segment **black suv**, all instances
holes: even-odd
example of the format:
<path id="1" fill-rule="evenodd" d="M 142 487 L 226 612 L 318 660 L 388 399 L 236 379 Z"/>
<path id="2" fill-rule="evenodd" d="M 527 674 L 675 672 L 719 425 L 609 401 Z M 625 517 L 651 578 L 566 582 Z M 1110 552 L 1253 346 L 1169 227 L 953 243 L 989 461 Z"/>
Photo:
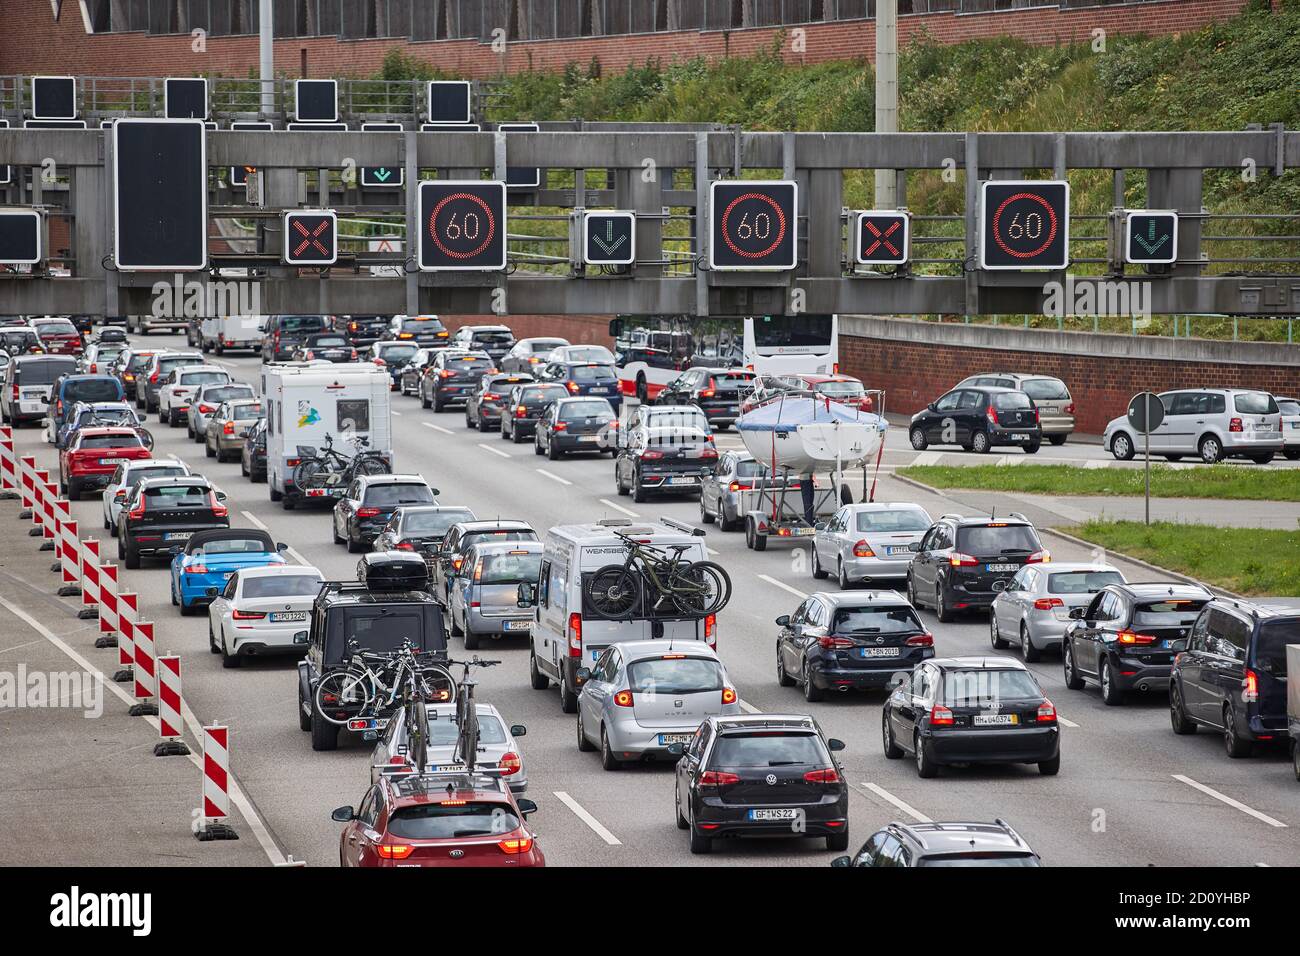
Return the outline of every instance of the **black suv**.
<path id="1" fill-rule="evenodd" d="M 1175 656 L 1170 682 L 1171 725 L 1176 734 L 1192 734 L 1201 725 L 1223 732 L 1227 756 L 1235 758 L 1251 755 L 1255 741 L 1272 741 L 1288 737 L 1287 693 L 1287 644 L 1300 644 L 1300 607 L 1267 605 L 1217 597 L 1200 610 L 1183 650 Z"/>
<path id="2" fill-rule="evenodd" d="M 713 474 L 718 462 L 718 453 L 711 436 L 704 431 L 687 425 L 658 426 L 641 421 L 632 427 L 625 438 L 620 437 L 615 459 L 615 482 L 618 495 L 631 494 L 635 502 L 645 502 L 649 494 L 684 494 L 699 496 L 705 479 Z"/>
<path id="3" fill-rule="evenodd" d="M 380 653 L 396 652 L 409 639 L 417 652 L 445 652 L 447 644 L 441 609 L 424 590 L 376 591 L 364 582 L 325 582 L 314 602 L 307 639 L 307 654 L 298 664 L 297 705 L 300 729 L 311 732 L 313 750 L 336 750 L 341 727 L 322 718 L 315 706 L 316 688 L 323 675 L 347 666 L 350 656 L 357 651 Z M 365 739 L 373 740 L 386 723 L 386 715 L 380 714 L 359 731 Z M 336 719 L 346 714 L 333 714 Z"/>
<path id="4" fill-rule="evenodd" d="M 342 327 L 353 346 L 359 349 L 386 338 L 391 328 L 392 321 L 390 316 L 382 315 L 349 315 L 341 319 Z"/>
<path id="5" fill-rule="evenodd" d="M 913 416 L 909 429 L 910 443 L 915 450 L 922 451 L 932 444 L 958 445 L 966 450 L 984 454 L 996 446 L 1014 446 L 1022 448 L 1027 454 L 1037 453 L 1041 445 L 1042 435 L 1038 410 L 1027 394 L 1015 389 L 984 386 L 966 386 L 953 389 Z"/>
<path id="6" fill-rule="evenodd" d="M 934 640 L 906 599 L 890 591 L 873 592 L 818 592 L 809 596 L 792 615 L 777 617 L 777 681 L 784 688 L 799 683 L 808 702 L 820 701 L 826 692 L 886 688 L 898 674 L 908 673 L 921 662 L 934 656 Z"/>
<path id="7" fill-rule="evenodd" d="M 908 824 L 892 822 L 874 834 L 854 856 L 839 856 L 830 863 L 834 867 L 1041 867 L 1040 858 L 1005 821 L 998 819 L 993 824 L 978 822 L 935 822 Z"/>
<path id="8" fill-rule="evenodd" d="M 528 373 L 497 373 L 486 374 L 466 400 L 465 423 L 467 428 L 476 428 L 481 432 L 488 432 L 493 426 L 500 427 L 508 399 L 508 393 L 516 386 L 533 382 L 533 376 Z"/>
<path id="9" fill-rule="evenodd" d="M 558 383 L 529 383 L 512 388 L 507 398 L 505 413 L 501 420 L 501 437 L 517 443 L 532 436 L 539 421 L 552 403 L 568 397 L 568 390 Z"/>
<path id="10" fill-rule="evenodd" d="M 619 425 L 616 413 L 606 400 L 601 398 L 562 398 L 554 401 L 543 411 L 534 428 L 534 451 L 536 455 L 545 455 L 553 461 L 573 452 L 588 452 L 615 455 Z"/>
<path id="11" fill-rule="evenodd" d="M 680 404 L 695 405 L 703 411 L 712 427 L 722 429 L 729 427 L 740 415 L 740 404 L 752 388 L 757 375 L 747 370 L 716 367 L 696 367 L 688 370 L 665 386 L 656 399 L 657 404 L 675 405 Z"/>
<path id="12" fill-rule="evenodd" d="M 1100 684 L 1103 701 L 1110 706 L 1120 704 L 1129 690 L 1165 691 L 1169 688 L 1174 654 L 1183 648 L 1203 607 L 1212 600 L 1212 594 L 1199 584 L 1167 583 L 1111 584 L 1100 590 L 1086 607 L 1073 608 L 1063 637 L 1062 650 L 1065 685 L 1072 690 L 1083 689 L 1088 678 Z"/>
<path id="13" fill-rule="evenodd" d="M 1013 513 L 1005 517 L 966 517 L 947 513 L 938 519 L 921 540 L 907 573 L 907 595 L 913 606 L 931 605 L 941 623 L 952 621 L 956 612 L 990 607 L 994 599 L 1025 564 L 1050 561 L 1050 554 L 1043 546 L 1033 525 L 1021 514 Z"/>
<path id="14" fill-rule="evenodd" d="M 228 528 L 230 524 L 225 494 L 215 489 L 206 478 L 195 474 L 147 479 L 135 485 L 120 512 L 118 520 L 118 556 L 127 569 L 139 569 L 144 554 L 168 556 L 183 549 L 194 533 L 206 530 Z"/>
<path id="15" fill-rule="evenodd" d="M 418 389 L 422 407 L 426 409 L 432 407 L 435 412 L 440 412 L 444 407 L 454 404 L 464 404 L 480 378 L 494 368 L 492 359 L 484 352 L 468 352 L 449 349 L 438 353 L 433 362 L 425 367 Z"/>
<path id="16" fill-rule="evenodd" d="M 670 744 L 668 752 L 680 756 L 675 768 L 675 815 L 678 828 L 690 831 L 690 851 L 695 854 L 710 853 L 715 838 L 757 836 L 781 837 L 822 836 L 831 851 L 848 849 L 848 787 L 835 754 L 845 748 L 843 741 L 825 737 L 816 721 L 808 715 L 763 715 L 706 717 L 689 744 Z"/>

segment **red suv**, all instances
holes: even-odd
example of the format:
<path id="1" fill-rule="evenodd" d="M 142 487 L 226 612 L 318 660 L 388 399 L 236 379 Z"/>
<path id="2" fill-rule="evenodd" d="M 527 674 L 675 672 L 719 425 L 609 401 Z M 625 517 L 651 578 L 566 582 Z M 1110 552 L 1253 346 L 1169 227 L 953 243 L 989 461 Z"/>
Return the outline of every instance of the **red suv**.
<path id="1" fill-rule="evenodd" d="M 60 490 L 70 500 L 77 500 L 85 490 L 104 488 L 119 465 L 126 461 L 150 459 L 151 453 L 134 429 L 109 427 L 82 428 L 74 433 L 68 446 L 60 452 Z"/>
<path id="2" fill-rule="evenodd" d="M 402 774 L 386 775 L 370 788 L 358 809 L 347 805 L 334 810 L 331 818 L 345 824 L 340 837 L 340 865 L 347 867 L 543 867 L 546 862 L 533 833 L 525 826 L 524 819 L 538 808 L 532 800 L 516 798 L 498 777 L 456 770 L 449 773 Z"/>

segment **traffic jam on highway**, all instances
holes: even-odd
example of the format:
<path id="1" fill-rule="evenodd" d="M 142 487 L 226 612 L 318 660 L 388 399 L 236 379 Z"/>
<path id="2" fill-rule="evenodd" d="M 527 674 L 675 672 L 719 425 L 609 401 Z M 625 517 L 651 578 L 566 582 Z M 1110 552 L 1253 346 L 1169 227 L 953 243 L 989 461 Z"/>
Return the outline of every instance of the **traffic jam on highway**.
<path id="1" fill-rule="evenodd" d="M 1200 585 L 1069 545 L 1018 513 L 957 512 L 878 471 L 882 453 L 953 444 L 978 456 L 1000 445 L 1049 456 L 1072 435 L 1075 409 L 1067 384 L 1047 376 L 992 372 L 962 381 L 891 433 L 883 392 L 839 371 L 838 356 L 782 349 L 771 327 L 718 343 L 615 320 L 614 347 L 516 336 L 507 324 L 446 327 L 437 316 L 274 315 L 191 320 L 182 334 L 130 334 L 110 323 L 81 334 L 66 317 L 35 317 L 0 328 L 0 413 L 18 452 L 50 470 L 81 528 L 102 528 L 101 557 L 120 564 L 119 588 L 138 593 L 164 644 L 185 660 L 187 705 L 230 721 L 234 773 L 253 799 L 231 825 L 268 831 L 300 860 L 346 866 L 680 865 L 705 856 L 718 862 L 850 867 L 1283 864 L 1297 859 L 1291 823 L 1256 807 L 1296 806 L 1298 708 L 1300 610 L 1225 598 Z M 1214 423 L 1190 437 L 1151 430 L 1152 451 L 1169 459 L 1300 459 L 1300 403 L 1250 389 L 1202 388 L 1162 394 L 1168 422 L 1187 412 Z M 1144 451 L 1122 418 L 1107 427 L 1103 450 L 1121 461 Z"/>

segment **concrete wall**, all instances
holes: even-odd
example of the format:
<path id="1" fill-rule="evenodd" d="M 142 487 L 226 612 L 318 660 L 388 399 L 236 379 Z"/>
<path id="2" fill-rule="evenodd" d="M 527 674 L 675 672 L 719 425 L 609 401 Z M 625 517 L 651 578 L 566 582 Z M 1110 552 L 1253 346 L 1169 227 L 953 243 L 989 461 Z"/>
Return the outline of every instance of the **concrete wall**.
<path id="1" fill-rule="evenodd" d="M 908 414 L 919 410 L 963 378 L 980 372 L 1007 371 L 1050 374 L 1066 381 L 1075 400 L 1079 431 L 1099 434 L 1109 420 L 1124 413 L 1132 396 L 1138 392 L 1202 386 L 1261 388 L 1279 395 L 1300 395 L 1300 345 L 1224 342 L 1205 340 L 1013 329 L 1004 327 L 841 316 L 841 371 L 859 377 L 870 387 L 885 388 L 888 411 Z"/>

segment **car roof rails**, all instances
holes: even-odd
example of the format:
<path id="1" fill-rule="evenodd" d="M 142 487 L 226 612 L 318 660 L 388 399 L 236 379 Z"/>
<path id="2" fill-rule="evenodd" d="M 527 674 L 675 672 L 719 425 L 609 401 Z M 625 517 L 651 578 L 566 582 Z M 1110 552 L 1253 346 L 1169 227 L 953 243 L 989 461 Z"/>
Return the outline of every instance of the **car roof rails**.
<path id="1" fill-rule="evenodd" d="M 995 823 L 999 826 L 1020 846 L 1028 850 L 1028 846 L 1010 824 L 1000 817 L 995 819 Z"/>
<path id="2" fill-rule="evenodd" d="M 624 517 L 609 517 L 599 519 L 595 522 L 598 526 L 607 527 L 630 527 L 633 523 L 632 519 Z"/>
<path id="3" fill-rule="evenodd" d="M 938 520 L 952 519 L 955 520 L 963 520 L 964 516 L 956 513 L 945 513 L 940 515 Z"/>
<path id="4" fill-rule="evenodd" d="M 705 536 L 704 530 L 683 522 L 664 516 L 660 516 L 659 521 L 666 526 L 675 530 L 695 536 Z"/>
<path id="5" fill-rule="evenodd" d="M 1007 516 L 1011 518 L 1018 519 L 1024 521 L 1029 522 L 1029 520 L 1023 513 L 1019 512 L 1009 512 Z"/>

